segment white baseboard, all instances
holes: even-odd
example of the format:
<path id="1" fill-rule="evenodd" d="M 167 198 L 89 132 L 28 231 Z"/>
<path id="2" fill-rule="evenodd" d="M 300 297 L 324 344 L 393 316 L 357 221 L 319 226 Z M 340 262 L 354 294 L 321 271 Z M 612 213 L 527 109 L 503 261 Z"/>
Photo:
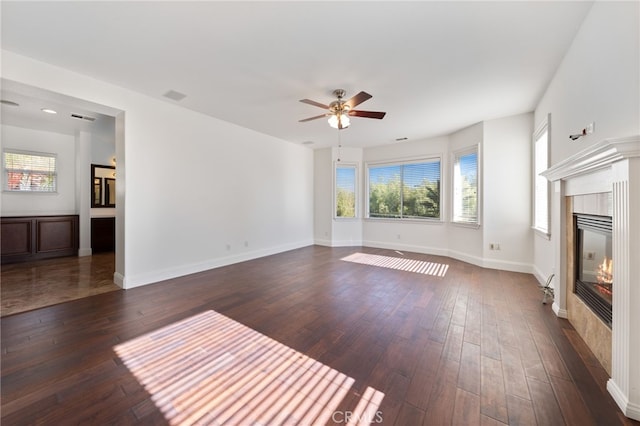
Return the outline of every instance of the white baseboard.
<path id="1" fill-rule="evenodd" d="M 556 315 L 557 316 L 561 318 L 568 319 L 568 311 L 565 309 L 561 309 L 558 304 L 554 301 L 552 305 L 552 309 L 553 311 Z"/>
<path id="2" fill-rule="evenodd" d="M 92 256 L 92 249 L 90 248 L 80 248 L 78 251 L 78 257 Z"/>
<path id="3" fill-rule="evenodd" d="M 533 265 L 533 268 L 532 273 L 537 280 L 538 280 L 539 284 L 543 285 L 547 283 L 546 282 L 548 278 L 541 270 L 536 267 L 538 266 Z M 550 287 L 554 287 L 553 282 L 552 282 Z"/>
<path id="4" fill-rule="evenodd" d="M 406 244 L 396 243 L 392 243 L 379 241 L 367 240 L 362 240 L 362 246 L 395 250 L 416 252 L 417 253 L 427 254 L 443 256 L 448 256 L 448 250 L 432 247 L 418 246 Z"/>
<path id="5" fill-rule="evenodd" d="M 640 421 L 640 404 L 630 402 L 627 396 L 619 387 L 615 382 L 613 378 L 610 378 L 607 382 L 607 389 L 610 394 L 624 415 L 632 419 Z"/>
<path id="6" fill-rule="evenodd" d="M 331 247 L 355 247 L 362 246 L 363 244 L 361 240 L 346 240 L 342 241 L 333 241 L 331 245 Z"/>
<path id="7" fill-rule="evenodd" d="M 525 263 L 504 260 L 492 259 L 488 259 L 484 258 L 481 266 L 486 267 L 484 268 L 503 270 L 507 271 L 524 273 L 531 274 L 533 273 L 533 265 Z"/>
<path id="8" fill-rule="evenodd" d="M 122 277 L 123 288 L 129 289 L 166 280 L 237 263 L 271 255 L 308 246 L 313 245 L 313 240 L 304 241 L 276 246 L 264 249 L 246 252 L 200 262 L 193 263 L 140 274 L 133 276 Z"/>
<path id="9" fill-rule="evenodd" d="M 455 259 L 472 264 L 477 266 L 484 267 L 484 259 L 480 257 L 475 256 L 465 253 L 454 250 L 447 250 L 447 255 Z M 498 267 L 493 269 L 499 269 Z"/>
<path id="10" fill-rule="evenodd" d="M 432 247 L 418 246 L 406 244 L 382 242 L 378 241 L 364 240 L 361 245 L 365 246 L 395 250 L 402 250 L 425 254 L 444 256 L 465 262 L 481 267 L 492 269 L 496 269 L 508 271 L 526 273 L 531 274 L 533 269 L 533 265 L 525 263 L 491 259 L 487 259 L 459 251 Z"/>
<path id="11" fill-rule="evenodd" d="M 126 288 L 125 286 L 126 282 L 125 281 L 125 277 L 121 274 L 117 272 L 114 272 L 113 280 L 115 284 L 119 286 L 121 288 Z"/>

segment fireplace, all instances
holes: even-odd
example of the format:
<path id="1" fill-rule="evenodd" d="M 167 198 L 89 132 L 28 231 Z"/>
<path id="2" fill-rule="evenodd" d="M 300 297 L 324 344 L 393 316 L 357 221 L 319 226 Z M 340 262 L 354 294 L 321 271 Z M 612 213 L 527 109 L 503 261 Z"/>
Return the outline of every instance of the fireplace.
<path id="1" fill-rule="evenodd" d="M 612 322 L 613 273 L 612 266 L 613 262 L 612 255 L 612 219 L 608 216 L 602 216 L 579 214 L 574 214 L 575 230 L 575 251 L 576 267 L 574 292 L 610 329 Z"/>
<path id="2" fill-rule="evenodd" d="M 640 135 L 615 139 L 605 139 L 587 146 L 582 150 L 558 162 L 541 174 L 553 183 L 550 219 L 554 262 L 552 272 L 556 273 L 553 310 L 560 317 L 567 318 L 611 376 L 606 386 L 625 416 L 640 421 L 640 369 L 637 364 L 640 357 L 640 334 L 637 329 L 640 322 L 640 287 L 637 282 L 640 275 L 640 178 Z M 582 263 L 581 271 L 585 269 L 590 256 L 595 258 L 596 265 L 604 260 L 597 258 L 606 253 L 612 253 L 613 276 L 611 291 L 615 287 L 610 299 L 604 298 L 605 302 L 611 300 L 613 314 L 610 328 L 590 309 L 574 291 L 578 277 L 576 263 Z M 606 236 L 603 248 L 583 251 L 584 243 L 578 255 L 574 246 L 577 232 L 582 234 L 582 242 L 585 238 L 582 230 L 578 231 L 575 214 L 610 216 L 612 252 L 608 252 Z M 599 282 L 584 277 L 591 277 L 595 274 L 587 268 L 580 281 Z M 596 289 L 599 294 L 594 299 L 602 301 L 601 293 Z"/>

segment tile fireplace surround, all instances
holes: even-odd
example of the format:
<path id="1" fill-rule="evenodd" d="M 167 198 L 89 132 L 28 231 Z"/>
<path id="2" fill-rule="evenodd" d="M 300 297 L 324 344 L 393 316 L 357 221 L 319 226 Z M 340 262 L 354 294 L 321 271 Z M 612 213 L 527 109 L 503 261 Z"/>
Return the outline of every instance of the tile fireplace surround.
<path id="1" fill-rule="evenodd" d="M 572 197 L 600 193 L 610 193 L 612 201 L 613 239 L 613 271 L 614 287 L 612 306 L 613 314 L 611 330 L 611 377 L 607 383 L 607 389 L 625 415 L 636 420 L 640 420 L 640 135 L 631 137 L 603 140 L 558 163 L 542 173 L 552 184 L 552 242 L 554 253 L 554 268 L 557 278 L 554 282 L 555 289 L 554 312 L 560 317 L 569 318 L 567 297 L 573 288 L 572 262 L 568 250 L 572 250 L 567 240 L 567 228 L 572 226 L 567 214 L 567 197 Z"/>

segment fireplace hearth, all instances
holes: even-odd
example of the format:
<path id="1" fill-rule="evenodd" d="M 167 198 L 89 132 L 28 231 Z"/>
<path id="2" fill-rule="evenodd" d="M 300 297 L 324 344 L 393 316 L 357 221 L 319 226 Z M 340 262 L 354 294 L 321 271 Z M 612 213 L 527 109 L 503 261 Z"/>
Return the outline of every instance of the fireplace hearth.
<path id="1" fill-rule="evenodd" d="M 613 271 L 612 246 L 612 218 L 608 216 L 600 216 L 580 214 L 574 214 L 575 230 L 575 250 L 576 280 L 574 288 L 574 292 L 610 329 L 612 322 Z"/>

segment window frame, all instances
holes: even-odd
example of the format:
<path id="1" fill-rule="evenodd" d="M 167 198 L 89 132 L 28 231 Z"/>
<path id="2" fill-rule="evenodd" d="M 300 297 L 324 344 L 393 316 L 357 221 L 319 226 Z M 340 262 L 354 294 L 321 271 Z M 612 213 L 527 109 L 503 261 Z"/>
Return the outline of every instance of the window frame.
<path id="1" fill-rule="evenodd" d="M 480 145 L 476 144 L 471 146 L 457 150 L 452 153 L 451 172 L 451 215 L 450 219 L 452 224 L 467 227 L 478 228 L 481 224 L 482 201 L 481 184 L 481 164 Z M 476 154 L 476 217 L 475 221 L 468 221 L 456 220 L 456 211 L 455 207 L 456 201 L 456 165 L 461 157 L 463 157 L 474 153 Z"/>
<path id="2" fill-rule="evenodd" d="M 343 221 L 355 220 L 359 218 L 358 186 L 359 182 L 358 163 L 345 162 L 339 161 L 341 162 L 334 162 L 333 173 L 333 219 Z M 338 168 L 350 169 L 354 169 L 354 204 L 355 202 L 354 211 L 354 217 L 337 216 L 337 204 L 338 190 L 337 186 L 338 182 L 337 175 Z"/>
<path id="3" fill-rule="evenodd" d="M 545 118 L 535 130 L 532 136 L 532 181 L 531 185 L 532 201 L 531 226 L 535 233 L 549 240 L 551 236 L 551 183 L 545 178 L 538 174 L 549 168 L 550 160 L 551 134 L 551 114 L 548 114 Z M 538 183 L 545 179 L 546 197 L 546 229 L 542 227 L 538 226 Z M 539 167 L 537 163 L 538 151 L 538 142 L 546 133 L 546 154 L 545 159 L 546 163 L 543 169 L 538 172 Z"/>
<path id="4" fill-rule="evenodd" d="M 443 155 L 434 155 L 423 157 L 414 157 L 403 159 L 376 161 L 365 162 L 365 190 L 364 194 L 365 200 L 365 208 L 364 217 L 366 220 L 377 221 L 403 222 L 436 223 L 440 223 L 444 221 L 444 210 L 443 201 L 444 197 L 443 190 L 443 169 L 444 165 L 443 160 Z M 370 168 L 402 166 L 416 164 L 430 163 L 433 162 L 439 162 L 439 217 L 402 217 L 402 204 L 401 207 L 401 217 L 370 217 Z M 401 180 L 401 187 L 404 188 L 404 184 Z M 403 196 L 403 191 L 401 191 L 401 201 Z"/>
<path id="5" fill-rule="evenodd" d="M 23 150 L 8 148 L 2 149 L 2 169 L 4 182 L 2 186 L 2 190 L 4 193 L 17 194 L 58 194 L 58 155 L 55 153 L 49 153 Z M 54 158 L 54 169 L 52 174 L 54 181 L 53 190 L 47 190 L 14 190 L 9 187 L 9 168 L 7 168 L 7 154 L 16 154 L 34 157 Z M 36 170 L 28 169 L 29 171 L 34 172 Z"/>

